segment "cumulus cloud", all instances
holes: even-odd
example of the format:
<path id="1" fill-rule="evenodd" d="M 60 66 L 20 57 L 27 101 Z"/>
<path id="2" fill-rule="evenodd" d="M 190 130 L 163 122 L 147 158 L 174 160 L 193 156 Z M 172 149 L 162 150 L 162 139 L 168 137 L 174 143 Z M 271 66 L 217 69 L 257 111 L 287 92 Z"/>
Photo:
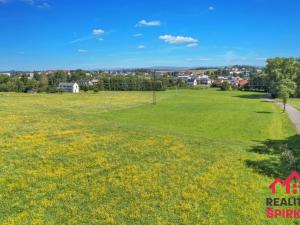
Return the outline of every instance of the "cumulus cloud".
<path id="1" fill-rule="evenodd" d="M 138 27 L 148 27 L 155 26 L 159 26 L 161 25 L 160 21 L 150 21 L 143 20 L 139 21 L 136 25 Z"/>
<path id="2" fill-rule="evenodd" d="M 144 49 L 146 47 L 144 45 L 140 45 L 136 48 L 140 49 Z"/>
<path id="3" fill-rule="evenodd" d="M 105 33 L 104 30 L 100 29 L 94 29 L 92 32 L 93 35 L 98 36 L 99 36 Z"/>
<path id="4" fill-rule="evenodd" d="M 159 39 L 164 41 L 169 44 L 180 44 L 184 43 L 197 44 L 198 42 L 198 40 L 194 38 L 190 37 L 179 36 L 167 35 L 163 35 L 159 37 Z M 195 45 L 191 46 L 194 47 L 195 47 Z"/>

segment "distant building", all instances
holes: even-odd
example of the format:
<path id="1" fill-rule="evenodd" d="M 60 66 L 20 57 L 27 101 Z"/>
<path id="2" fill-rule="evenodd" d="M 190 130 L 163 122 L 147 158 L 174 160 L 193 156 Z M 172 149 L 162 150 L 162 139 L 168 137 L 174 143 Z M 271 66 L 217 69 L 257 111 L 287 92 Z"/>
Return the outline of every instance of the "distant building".
<path id="1" fill-rule="evenodd" d="M 98 79 L 94 79 L 91 81 L 93 85 L 97 85 L 99 82 L 99 80 Z"/>
<path id="2" fill-rule="evenodd" d="M 208 78 L 201 78 L 199 81 L 201 85 L 208 85 L 208 86 L 212 85 L 212 81 Z"/>
<path id="3" fill-rule="evenodd" d="M 92 81 L 79 81 L 79 84 L 82 85 L 93 85 Z"/>
<path id="4" fill-rule="evenodd" d="M 11 76 L 11 73 L 4 72 L 0 72 L 0 76 L 1 75 Z"/>
<path id="5" fill-rule="evenodd" d="M 249 81 L 247 80 L 239 80 L 239 87 L 244 87 L 249 84 Z"/>
<path id="6" fill-rule="evenodd" d="M 65 92 L 79 93 L 80 89 L 78 84 L 76 83 L 59 83 L 59 88 L 62 88 L 64 91 Z"/>
<path id="7" fill-rule="evenodd" d="M 32 80 L 34 77 L 34 73 L 32 72 L 28 73 L 27 72 L 28 79 Z"/>
<path id="8" fill-rule="evenodd" d="M 222 85 L 225 81 L 228 81 L 228 78 L 227 77 L 219 76 L 218 77 L 218 78 L 213 81 L 213 84 L 218 87 Z"/>
<path id="9" fill-rule="evenodd" d="M 202 75 L 196 75 L 192 76 L 192 79 L 196 79 L 199 86 L 200 85 L 208 85 L 208 86 L 212 84 L 212 82 L 208 75 L 204 75 L 204 74 Z"/>
<path id="10" fill-rule="evenodd" d="M 197 86 L 198 84 L 197 80 L 195 79 L 188 79 L 187 82 L 188 85 L 191 86 Z"/>
<path id="11" fill-rule="evenodd" d="M 190 77 L 192 76 L 187 75 L 183 75 L 181 74 L 176 77 L 183 80 L 187 80 L 186 81 L 192 78 Z"/>

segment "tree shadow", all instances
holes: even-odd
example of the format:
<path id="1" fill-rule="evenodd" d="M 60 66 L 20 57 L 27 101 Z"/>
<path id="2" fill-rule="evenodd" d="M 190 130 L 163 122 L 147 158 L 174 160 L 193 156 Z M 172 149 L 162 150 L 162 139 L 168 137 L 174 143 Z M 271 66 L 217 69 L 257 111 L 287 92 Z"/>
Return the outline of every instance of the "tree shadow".
<path id="1" fill-rule="evenodd" d="M 258 111 L 255 113 L 260 114 L 272 114 L 274 112 L 264 111 Z"/>
<path id="2" fill-rule="evenodd" d="M 261 94 L 252 94 L 248 95 L 240 95 L 234 96 L 234 97 L 246 99 L 260 99 L 265 95 Z"/>
<path id="3" fill-rule="evenodd" d="M 247 166 L 252 168 L 259 173 L 272 177 L 278 177 L 283 179 L 290 174 L 291 170 L 295 170 L 300 171 L 300 135 L 295 135 L 283 140 L 267 140 L 259 143 L 259 145 L 253 147 L 248 151 L 258 154 L 267 156 L 266 158 L 261 160 L 246 160 L 245 163 Z"/>

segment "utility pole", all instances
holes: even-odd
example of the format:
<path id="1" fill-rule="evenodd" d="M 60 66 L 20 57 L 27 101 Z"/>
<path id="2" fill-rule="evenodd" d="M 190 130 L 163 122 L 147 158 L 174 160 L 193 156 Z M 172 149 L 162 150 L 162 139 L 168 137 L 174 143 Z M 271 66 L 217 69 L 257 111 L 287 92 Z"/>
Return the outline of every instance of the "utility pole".
<path id="1" fill-rule="evenodd" d="M 109 91 L 111 91 L 111 87 L 110 78 L 109 76 Z"/>
<path id="2" fill-rule="evenodd" d="M 156 89 L 155 85 L 156 87 L 156 78 L 155 69 L 153 72 L 152 86 L 153 94 L 153 105 L 156 105 L 156 92 L 155 87 Z"/>

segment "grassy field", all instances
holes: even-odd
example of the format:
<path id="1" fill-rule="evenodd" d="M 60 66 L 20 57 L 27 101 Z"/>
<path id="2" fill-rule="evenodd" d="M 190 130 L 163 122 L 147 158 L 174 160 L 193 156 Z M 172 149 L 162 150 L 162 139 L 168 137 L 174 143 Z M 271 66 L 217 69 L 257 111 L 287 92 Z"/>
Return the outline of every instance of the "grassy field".
<path id="1" fill-rule="evenodd" d="M 300 109 L 300 99 L 298 98 L 292 98 L 288 100 L 288 103 L 292 105 L 298 109 L 299 111 Z"/>
<path id="2" fill-rule="evenodd" d="M 34 95 L 5 93 L 0 94 L 0 224 L 245 224 L 283 224 L 281 220 L 268 221 L 265 217 L 265 198 L 271 196 L 268 186 L 274 176 L 283 175 L 278 155 L 270 154 L 258 154 L 269 148 L 271 144 L 287 143 L 293 148 L 300 143 L 293 127 L 285 114 L 274 104 L 260 100 L 260 95 L 244 92 L 224 92 L 209 90 L 187 90 L 159 92 L 157 105 L 151 105 L 151 92 L 105 92 L 74 95 L 70 94 L 55 95 L 41 94 Z"/>

